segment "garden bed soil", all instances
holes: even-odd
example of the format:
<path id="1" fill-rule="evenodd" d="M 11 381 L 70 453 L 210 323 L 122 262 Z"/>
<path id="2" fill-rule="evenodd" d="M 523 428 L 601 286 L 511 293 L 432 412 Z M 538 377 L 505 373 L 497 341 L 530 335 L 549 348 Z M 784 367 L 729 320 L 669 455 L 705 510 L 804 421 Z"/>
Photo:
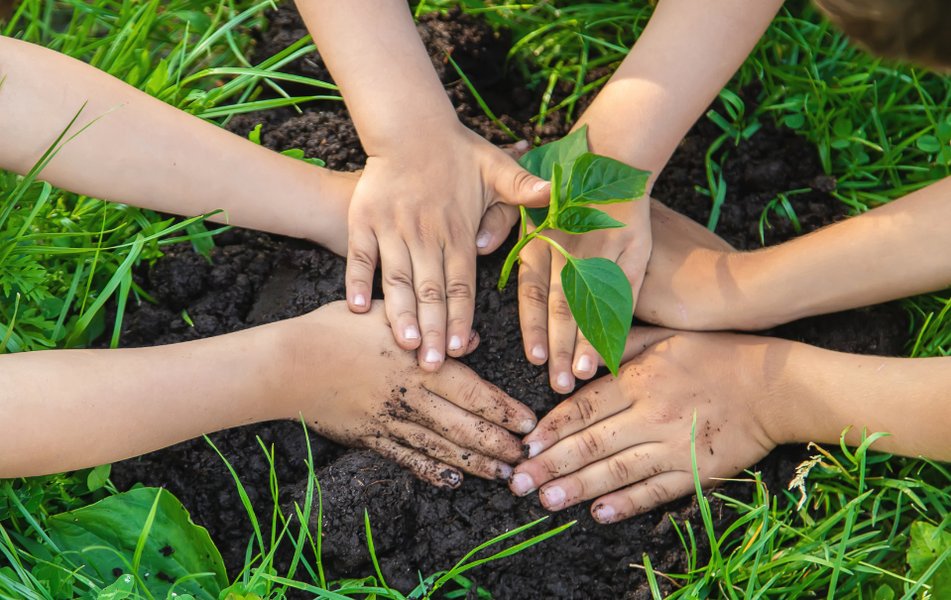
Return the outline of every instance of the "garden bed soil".
<path id="1" fill-rule="evenodd" d="M 506 531 L 546 515 L 536 496 L 515 498 L 504 483 L 468 477 L 457 490 L 433 489 L 374 452 L 347 449 L 310 433 L 324 499 L 324 563 L 330 578 L 373 574 L 364 535 L 363 512 L 368 509 L 384 576 L 390 585 L 408 592 L 424 576 L 450 567 L 471 548 Z M 166 344 L 213 336 L 306 313 L 344 296 L 344 259 L 307 243 L 236 228 L 218 236 L 209 263 L 185 243 L 168 247 L 163 258 L 136 273 L 137 282 L 159 302 L 129 307 L 120 343 L 126 347 Z M 696 498 L 687 498 L 618 524 L 604 527 L 591 520 L 588 503 L 551 515 L 542 531 L 576 519 L 578 524 L 554 539 L 509 558 L 470 571 L 468 575 L 497 598 L 527 600 L 546 598 L 598 599 L 651 597 L 641 565 L 646 552 L 659 572 L 683 573 L 687 568 L 686 555 L 670 521 L 689 521 L 700 544 L 701 561 L 708 552 Z M 805 233 L 845 217 L 847 208 L 827 193 L 835 183 L 824 176 L 813 147 L 790 131 L 767 124 L 749 140 L 730 147 L 723 171 L 728 191 L 716 231 L 738 249 L 760 248 L 759 219 L 767 203 L 779 193 L 804 187 L 813 191 L 789 197 Z M 486 116 L 443 57 L 448 50 L 494 110 L 519 135 L 550 141 L 568 132 L 562 115 L 553 115 L 538 133 L 528 120 L 537 112 L 539 90 L 529 90 L 501 68 L 509 43 L 483 23 L 458 13 L 425 16 L 418 27 L 461 120 L 496 144 L 511 141 Z M 252 530 L 229 472 L 208 442 L 198 439 L 114 465 L 113 480 L 121 490 L 138 482 L 171 490 L 219 545 L 232 578 L 240 571 Z M 549 388 L 546 368 L 532 366 L 524 357 L 518 323 L 516 285 L 499 292 L 495 283 L 510 241 L 503 249 L 479 261 L 475 323 L 483 343 L 465 362 L 474 371 L 542 415 L 564 399 Z M 209 436 L 240 475 L 258 516 L 270 520 L 269 463 L 257 440 L 273 450 L 282 506 L 303 499 L 306 482 L 306 442 L 301 424 L 274 422 L 232 429 Z M 339 170 L 359 170 L 366 159 L 344 105 L 323 101 L 299 114 L 287 108 L 237 117 L 227 127 L 242 136 L 261 123 L 263 144 L 277 151 L 295 147 Z M 771 334 L 841 351 L 885 355 L 901 355 L 908 337 L 907 316 L 893 303 L 807 319 L 776 328 Z M 721 131 L 704 118 L 689 133 L 654 187 L 655 198 L 705 224 L 710 214 L 710 198 L 695 189 L 707 187 L 703 154 Z M 271 26 L 259 39 L 262 57 L 295 42 L 306 31 L 292 6 L 287 4 L 269 15 Z M 802 446 L 781 447 L 756 466 L 774 495 L 786 486 L 804 453 Z M 765 241 L 773 245 L 798 235 L 789 219 L 771 213 Z M 291 72 L 329 79 L 320 57 L 315 52 L 288 65 Z M 714 527 L 721 532 L 735 517 L 733 510 L 713 498 Z M 748 500 L 751 485 L 732 482 L 720 491 Z M 184 309 L 195 326 L 183 320 Z"/>

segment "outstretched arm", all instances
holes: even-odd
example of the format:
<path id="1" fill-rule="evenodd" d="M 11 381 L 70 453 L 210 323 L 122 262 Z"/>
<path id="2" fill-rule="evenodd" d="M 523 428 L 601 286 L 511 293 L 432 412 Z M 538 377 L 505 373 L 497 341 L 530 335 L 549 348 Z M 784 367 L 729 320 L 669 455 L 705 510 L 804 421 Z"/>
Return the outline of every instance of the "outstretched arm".
<path id="1" fill-rule="evenodd" d="M 80 194 L 175 214 L 194 215 L 225 209 L 231 224 L 310 239 L 342 254 L 346 248 L 346 214 L 356 177 L 321 169 L 268 150 L 174 108 L 86 64 L 47 49 L 10 38 L 0 37 L 0 146 L 0 168 L 23 174 L 29 171 L 82 107 L 82 111 L 69 136 L 98 117 L 102 117 L 65 146 L 39 176 L 55 185 Z"/>
<path id="2" fill-rule="evenodd" d="M 343 303 L 334 303 L 302 317 L 209 339 L 152 348 L 105 350 L 54 350 L 0 356 L 0 422 L 17 424 L 8 435 L 0 437 L 0 479 L 73 470 L 123 459 L 221 429 L 267 420 L 304 418 L 306 424 L 328 438 L 347 445 L 370 448 L 413 470 L 418 477 L 439 486 L 457 487 L 464 471 L 485 478 L 508 478 L 512 465 L 521 455 L 521 441 L 511 433 L 525 434 L 535 426 L 534 413 L 460 364 L 450 360 L 438 374 L 425 373 L 416 366 L 414 354 L 400 350 L 393 341 L 380 302 L 365 316 L 352 315 Z M 478 345 L 478 336 L 467 337 L 467 353 Z"/>
<path id="3" fill-rule="evenodd" d="M 640 39 L 575 127 L 587 125 L 590 150 L 653 173 L 646 194 L 683 137 L 741 65 L 782 5 L 782 0 L 733 0 L 712 3 L 701 0 L 669 0 L 659 3 Z M 519 305 L 527 360 L 539 365 L 548 360 L 552 387 L 563 394 L 574 388 L 575 378 L 588 379 L 595 374 L 599 356 L 582 337 L 568 311 L 559 276 L 565 260 L 545 243 L 533 242 L 522 253 L 523 260 L 519 272 Z M 641 200 L 601 207 L 627 227 L 575 236 L 557 235 L 558 241 L 576 257 L 606 257 L 617 262 L 627 275 L 633 287 L 636 307 L 652 246 L 649 202 L 646 196 Z"/>

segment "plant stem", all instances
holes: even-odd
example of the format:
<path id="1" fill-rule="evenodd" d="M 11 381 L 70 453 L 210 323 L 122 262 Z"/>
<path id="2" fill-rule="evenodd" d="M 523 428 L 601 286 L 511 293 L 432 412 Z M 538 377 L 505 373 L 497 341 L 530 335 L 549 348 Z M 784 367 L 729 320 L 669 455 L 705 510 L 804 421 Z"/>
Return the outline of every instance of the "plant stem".
<path id="1" fill-rule="evenodd" d="M 536 238 L 546 241 L 553 246 L 562 254 L 569 260 L 573 257 L 559 244 L 550 238 L 540 235 L 536 231 L 535 236 Z"/>
<path id="2" fill-rule="evenodd" d="M 543 228 L 539 228 L 534 231 L 523 236 L 509 254 L 503 266 L 499 281 L 498 288 L 501 291 L 506 285 L 515 262 L 518 258 L 520 251 L 533 239 L 538 236 L 538 232 Z"/>

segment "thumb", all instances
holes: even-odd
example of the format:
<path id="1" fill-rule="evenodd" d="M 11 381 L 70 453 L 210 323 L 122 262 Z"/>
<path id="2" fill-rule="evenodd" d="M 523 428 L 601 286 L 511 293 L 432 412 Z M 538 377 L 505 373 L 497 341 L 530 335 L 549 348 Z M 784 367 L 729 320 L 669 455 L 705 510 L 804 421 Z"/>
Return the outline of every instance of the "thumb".
<path id="1" fill-rule="evenodd" d="M 626 363 L 645 351 L 652 346 L 673 336 L 680 333 L 674 330 L 658 327 L 646 327 L 636 326 L 631 328 L 627 338 L 625 347 L 620 363 Z M 599 361 L 600 366 L 604 366 L 605 362 L 601 358 Z"/>
<path id="2" fill-rule="evenodd" d="M 477 255 L 486 255 L 495 251 L 506 239 L 513 225 L 518 222 L 520 214 L 517 207 L 504 204 L 494 204 L 487 210 L 482 219 L 476 239 Z"/>
<path id="3" fill-rule="evenodd" d="M 551 183 L 529 173 L 514 160 L 504 154 L 500 154 L 498 166 L 494 174 L 494 187 L 497 195 L 502 202 L 511 205 L 523 205 L 527 207 L 540 207 L 549 205 Z"/>

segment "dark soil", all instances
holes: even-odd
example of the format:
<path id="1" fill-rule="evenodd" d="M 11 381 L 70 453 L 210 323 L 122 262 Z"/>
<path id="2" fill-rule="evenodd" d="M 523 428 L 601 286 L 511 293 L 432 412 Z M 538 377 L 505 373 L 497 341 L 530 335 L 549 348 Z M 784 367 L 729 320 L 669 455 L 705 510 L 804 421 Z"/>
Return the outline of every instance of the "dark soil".
<path id="1" fill-rule="evenodd" d="M 331 578 L 372 574 L 364 533 L 363 510 L 369 509 L 378 556 L 389 585 L 408 592 L 424 576 L 450 566 L 477 544 L 547 514 L 535 496 L 519 500 L 504 484 L 469 478 L 454 491 L 430 488 L 391 462 L 369 451 L 348 450 L 311 433 L 324 500 L 324 559 Z M 320 248 L 251 231 L 233 230 L 218 236 L 210 264 L 186 245 L 172 246 L 155 265 L 136 274 L 137 282 L 159 302 L 132 307 L 122 339 L 123 346 L 158 345 L 217 335 L 302 314 L 344 297 L 344 260 Z M 499 599 L 571 598 L 576 599 L 649 598 L 644 571 L 630 566 L 648 553 L 655 570 L 684 573 L 687 560 L 669 519 L 689 520 L 700 543 L 699 557 L 705 557 L 707 546 L 695 497 L 615 525 L 601 527 L 590 518 L 587 504 L 552 515 L 543 530 L 577 519 L 578 524 L 554 540 L 468 574 Z M 846 208 L 826 193 L 834 183 L 824 177 L 813 148 L 792 132 L 767 125 L 749 140 L 731 147 L 723 169 L 729 192 L 716 231 L 739 249 L 760 246 L 757 224 L 764 207 L 777 193 L 808 187 L 813 191 L 790 198 L 805 233 L 844 217 Z M 444 58 L 447 49 L 507 125 L 530 140 L 536 133 L 528 121 L 537 108 L 538 95 L 501 70 L 508 42 L 479 21 L 455 14 L 423 17 L 419 29 L 461 119 L 496 144 L 509 141 L 485 116 Z M 204 440 L 195 440 L 114 465 L 113 480 L 122 490 L 138 482 L 170 489 L 209 531 L 223 553 L 231 577 L 240 570 L 252 531 L 231 477 L 221 460 Z M 476 322 L 483 344 L 466 362 L 473 370 L 542 415 L 563 399 L 549 388 L 546 369 L 532 366 L 523 358 L 514 285 L 499 293 L 495 287 L 505 248 L 480 262 Z M 306 442 L 300 424 L 276 422 L 234 429 L 209 436 L 240 475 L 259 517 L 270 520 L 269 465 L 256 439 L 275 449 L 277 479 L 282 487 L 281 505 L 302 500 L 306 481 Z M 366 158 L 343 104 L 324 102 L 300 115 L 288 109 L 237 117 L 228 126 L 242 136 L 262 122 L 263 144 L 276 150 L 299 148 L 336 169 L 357 170 Z M 896 305 L 885 305 L 800 321 L 776 329 L 772 334 L 837 350 L 885 355 L 900 355 L 909 334 L 906 316 Z M 720 131 L 705 119 L 691 130 L 655 187 L 655 197 L 704 224 L 710 213 L 710 199 L 694 189 L 705 186 L 704 153 Z M 270 28 L 261 37 L 262 57 L 292 43 L 306 31 L 289 3 L 270 16 Z M 792 468 L 804 457 L 802 447 L 780 448 L 757 466 L 773 493 L 792 478 Z M 766 243 L 778 243 L 797 235 L 789 220 L 771 213 Z M 291 71 L 326 79 L 330 78 L 316 52 L 290 65 Z M 722 531 L 736 516 L 720 502 L 713 502 L 717 531 Z M 545 141 L 567 133 L 562 119 L 552 118 L 540 133 Z M 749 498 L 749 486 L 729 484 L 726 494 Z M 181 310 L 186 310 L 195 327 L 184 322 Z"/>

